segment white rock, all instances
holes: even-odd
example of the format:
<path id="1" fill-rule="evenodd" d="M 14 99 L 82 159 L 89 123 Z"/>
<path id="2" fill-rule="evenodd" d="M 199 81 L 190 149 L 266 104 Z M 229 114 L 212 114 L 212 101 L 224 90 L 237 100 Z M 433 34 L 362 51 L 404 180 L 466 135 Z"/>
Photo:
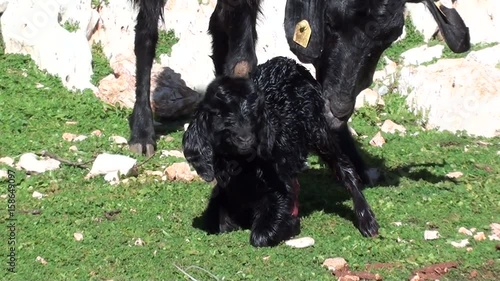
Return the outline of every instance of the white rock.
<path id="1" fill-rule="evenodd" d="M 75 240 L 78 241 L 82 241 L 84 237 L 82 233 L 78 232 L 75 232 L 73 235 Z"/>
<path id="2" fill-rule="evenodd" d="M 492 120 L 500 120 L 500 69 L 490 66 L 463 59 L 441 59 L 436 63 L 428 66 L 404 67 L 401 71 L 398 83 L 398 92 L 407 97 L 407 104 L 412 111 L 423 113 L 429 129 L 436 128 L 453 132 L 465 130 L 468 134 L 487 137 L 493 137 L 500 134 L 500 123 Z"/>
<path id="3" fill-rule="evenodd" d="M 10 157 L 4 157 L 0 158 L 0 163 L 6 164 L 7 165 L 11 167 L 15 166 L 14 165 L 14 159 Z"/>
<path id="4" fill-rule="evenodd" d="M 70 89 L 79 89 L 94 88 L 90 82 L 92 71 L 91 63 L 92 59 L 90 48 L 84 33 L 80 32 L 71 33 L 63 28 L 58 20 L 62 4 L 69 0 L 52 1 L 26 0 L 11 0 L 8 8 L 1 17 L 2 33 L 5 44 L 5 53 L 17 53 L 30 55 L 40 69 L 45 69 L 50 73 L 59 76 L 66 87 Z"/>
<path id="5" fill-rule="evenodd" d="M 440 236 L 438 231 L 434 230 L 425 230 L 424 233 L 424 239 L 427 240 L 434 240 L 439 238 Z"/>
<path id="6" fill-rule="evenodd" d="M 116 184 L 119 183 L 120 180 L 119 173 L 118 171 L 112 171 L 114 172 L 110 172 L 106 174 L 105 173 L 104 180 L 112 184 Z"/>
<path id="7" fill-rule="evenodd" d="M 72 140 L 75 142 L 77 142 L 82 141 L 88 138 L 87 136 L 83 135 L 79 135 Z"/>
<path id="8" fill-rule="evenodd" d="M 43 198 L 44 196 L 43 194 L 37 191 L 35 191 L 32 193 L 32 197 L 36 199 L 40 199 L 39 200 Z"/>
<path id="9" fill-rule="evenodd" d="M 137 246 L 144 246 L 145 244 L 145 242 L 140 238 L 139 238 L 135 240 L 134 245 Z"/>
<path id="10" fill-rule="evenodd" d="M 464 227 L 460 227 L 462 228 L 459 228 L 458 232 L 466 235 L 471 236 L 473 235 L 473 232 L 470 230 Z"/>
<path id="11" fill-rule="evenodd" d="M 356 98 L 355 109 L 358 109 L 364 106 L 376 106 L 380 99 L 379 94 L 375 91 L 369 88 L 368 88 L 364 90 L 360 92 L 360 93 Z"/>
<path id="12" fill-rule="evenodd" d="M 57 0 L 61 5 L 60 15 L 61 17 L 61 23 L 69 22 L 73 24 L 78 24 L 78 30 L 76 31 L 85 35 L 88 40 L 91 34 L 94 29 L 97 22 L 98 18 L 95 18 L 96 11 L 92 9 L 91 4 L 92 0 Z"/>
<path id="13" fill-rule="evenodd" d="M 381 85 L 383 86 L 379 87 L 378 91 L 377 91 L 380 97 L 381 96 L 382 96 L 388 93 L 389 92 L 389 88 L 385 85 Z"/>
<path id="14" fill-rule="evenodd" d="M 403 65 L 419 65 L 423 63 L 432 61 L 433 59 L 440 58 L 442 54 L 444 47 L 443 45 L 437 45 L 430 47 L 426 45 L 418 47 L 408 50 L 401 54 L 401 56 L 403 59 Z"/>
<path id="15" fill-rule="evenodd" d="M 60 162 L 56 160 L 50 158 L 42 160 L 39 160 L 37 156 L 33 153 L 24 153 L 20 158 L 17 167 L 21 168 L 29 172 L 43 173 L 44 172 L 54 170 L 59 168 Z"/>
<path id="16" fill-rule="evenodd" d="M 90 173 L 85 177 L 89 178 L 98 175 L 104 175 L 109 174 L 115 172 L 119 172 L 120 175 L 127 175 L 131 172 L 137 161 L 137 160 L 127 156 L 114 154 L 103 153 L 103 154 L 98 155 L 93 164 Z"/>
<path id="17" fill-rule="evenodd" d="M 463 248 L 469 245 L 470 244 L 468 240 L 469 239 L 464 239 L 458 242 L 453 242 L 455 241 L 450 242 L 451 244 L 452 245 L 457 248 Z"/>
<path id="18" fill-rule="evenodd" d="M 8 5 L 8 4 L 10 0 L 0 0 L 0 13 L 2 13 L 7 9 Z"/>
<path id="19" fill-rule="evenodd" d="M 333 271 L 344 269 L 347 264 L 347 262 L 344 258 L 338 257 L 335 258 L 328 258 L 323 262 L 323 266 L 328 268 L 328 270 Z"/>
<path id="20" fill-rule="evenodd" d="M 446 177 L 453 179 L 459 178 L 459 177 L 463 176 L 463 173 L 458 171 L 454 172 L 451 172 L 447 174 L 446 173 Z"/>
<path id="21" fill-rule="evenodd" d="M 381 132 L 378 132 L 369 142 L 370 145 L 377 147 L 381 147 L 385 144 L 385 140 L 382 135 Z"/>
<path id="22" fill-rule="evenodd" d="M 311 237 L 302 237 L 300 238 L 292 239 L 285 241 L 285 244 L 291 247 L 296 248 L 304 248 L 308 247 L 313 246 L 315 242 L 313 238 Z"/>
<path id="23" fill-rule="evenodd" d="M 463 19 L 469 29 L 471 41 L 472 44 L 482 43 L 500 42 L 500 1 L 496 0 L 460 0 L 456 2 L 456 9 Z"/>
<path id="24" fill-rule="evenodd" d="M 7 171 L 2 169 L 1 171 L 0 169 L 0 179 L 8 178 L 8 173 Z"/>
<path id="25" fill-rule="evenodd" d="M 396 123 L 391 120 L 387 119 L 389 120 L 385 120 L 381 127 L 381 131 L 386 133 L 390 133 L 393 134 L 397 132 L 404 133 L 406 132 L 406 128 L 403 126 Z"/>
<path id="26" fill-rule="evenodd" d="M 108 139 L 114 142 L 116 144 L 122 145 L 126 145 L 128 143 L 127 139 L 123 138 L 125 137 L 117 136 L 112 136 Z"/>
<path id="27" fill-rule="evenodd" d="M 160 158 L 165 157 L 173 156 L 174 157 L 181 158 L 185 158 L 183 152 L 176 150 L 162 150 Z"/>
<path id="28" fill-rule="evenodd" d="M 472 51 L 466 56 L 466 60 L 470 61 L 474 61 L 485 65 L 490 65 L 494 67 L 500 64 L 500 44 L 495 46 L 483 49 L 476 51 Z"/>

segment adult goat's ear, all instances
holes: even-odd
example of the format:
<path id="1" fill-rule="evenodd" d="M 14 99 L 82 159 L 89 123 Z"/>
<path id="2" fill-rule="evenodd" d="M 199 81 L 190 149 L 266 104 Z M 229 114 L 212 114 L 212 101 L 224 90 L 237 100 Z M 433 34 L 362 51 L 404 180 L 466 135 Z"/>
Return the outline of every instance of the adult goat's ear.
<path id="1" fill-rule="evenodd" d="M 438 1 L 437 3 L 432 0 L 408 0 L 406 1 L 414 3 L 419 2 L 423 2 L 429 10 L 437 23 L 446 43 L 453 52 L 458 53 L 462 53 L 468 51 L 470 48 L 470 36 L 468 28 L 459 14 L 455 9 L 446 7 Z"/>
<path id="2" fill-rule="evenodd" d="M 259 118 L 259 125 L 258 138 L 257 155 L 265 159 L 268 159 L 272 157 L 272 153 L 276 139 L 276 135 L 275 126 L 277 124 L 273 124 L 270 114 L 269 109 L 265 107 L 265 103 L 263 95 L 261 96 L 262 100 L 261 99 L 261 104 L 258 111 L 260 113 Z"/>
<path id="3" fill-rule="evenodd" d="M 214 159 L 212 146 L 209 140 L 210 136 L 210 132 L 207 127 L 208 125 L 208 121 L 206 115 L 197 113 L 195 117 L 184 134 L 182 142 L 184 155 L 188 163 L 192 165 L 200 177 L 205 181 L 210 182 L 214 180 L 214 174 L 213 163 Z"/>

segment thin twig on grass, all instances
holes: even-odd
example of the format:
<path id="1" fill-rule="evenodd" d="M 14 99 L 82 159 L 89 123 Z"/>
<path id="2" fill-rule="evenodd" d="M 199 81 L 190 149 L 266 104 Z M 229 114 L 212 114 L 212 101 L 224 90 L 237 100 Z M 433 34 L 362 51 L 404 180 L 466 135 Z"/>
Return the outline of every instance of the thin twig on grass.
<path id="1" fill-rule="evenodd" d="M 35 154 L 42 157 L 48 157 L 56 160 L 64 164 L 69 166 L 76 167 L 84 169 L 89 169 L 88 164 L 94 161 L 94 159 L 83 163 L 79 163 L 70 161 L 62 158 L 54 154 L 44 150 L 39 153 Z"/>
<path id="2" fill-rule="evenodd" d="M 174 264 L 173 263 L 174 267 L 175 267 L 185 275 L 192 281 L 198 281 L 198 280 L 194 278 L 194 277 L 187 273 L 187 269 L 188 270 L 192 268 L 200 270 L 206 273 L 215 279 L 215 280 L 220 281 L 219 278 L 207 270 L 203 268 L 196 266 L 189 266 L 184 270 L 178 266 Z"/>

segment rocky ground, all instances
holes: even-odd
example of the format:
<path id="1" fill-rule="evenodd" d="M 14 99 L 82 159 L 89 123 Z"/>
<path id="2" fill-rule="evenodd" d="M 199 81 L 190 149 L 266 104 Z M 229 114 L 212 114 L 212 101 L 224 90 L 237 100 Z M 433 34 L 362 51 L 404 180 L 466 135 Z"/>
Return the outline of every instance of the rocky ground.
<path id="1" fill-rule="evenodd" d="M 414 111 L 423 116 L 423 122 L 427 127 L 453 131 L 465 131 L 470 134 L 489 137 L 500 136 L 500 45 L 500 2 L 495 0 L 456 0 L 453 4 L 468 25 L 475 51 L 462 56 L 453 55 L 440 39 L 436 24 L 423 4 L 407 4 L 407 18 L 411 20 L 421 39 L 419 43 L 406 44 L 393 58 L 383 57 L 373 85 L 358 97 L 358 108 L 366 102 L 370 104 L 383 104 L 383 94 L 395 91 L 407 97 L 407 102 Z M 98 97 L 109 103 L 118 103 L 131 108 L 134 102 L 135 68 L 135 58 L 133 50 L 135 17 L 137 12 L 127 0 L 80 0 L 76 1 L 60 0 L 0 0 L 1 24 L 6 53 L 16 53 L 29 54 L 40 68 L 60 77 L 67 88 L 78 90 L 91 88 Z M 172 47 L 171 54 L 162 54 L 153 66 L 153 99 L 163 106 L 171 106 L 174 114 L 196 102 L 213 76 L 213 68 L 210 56 L 211 39 L 207 32 L 209 17 L 216 4 L 216 0 L 169 0 L 165 8 L 165 21 L 160 23 L 162 30 L 173 30 L 179 41 Z M 296 58 L 289 50 L 282 26 L 283 17 L 285 1 L 263 1 L 263 14 L 258 22 L 259 41 L 257 47 L 258 60 L 262 62 L 279 55 Z M 100 43 L 113 72 L 96 84 L 90 83 L 93 72 L 91 45 Z M 165 82 L 156 87 L 156 78 L 161 72 Z M 406 29 L 399 41 L 404 42 L 406 36 L 415 36 Z M 173 96 L 184 98 L 182 103 L 171 102 Z M 309 65 L 305 66 L 314 73 L 314 69 Z M 399 48 L 396 42 L 393 49 Z"/>

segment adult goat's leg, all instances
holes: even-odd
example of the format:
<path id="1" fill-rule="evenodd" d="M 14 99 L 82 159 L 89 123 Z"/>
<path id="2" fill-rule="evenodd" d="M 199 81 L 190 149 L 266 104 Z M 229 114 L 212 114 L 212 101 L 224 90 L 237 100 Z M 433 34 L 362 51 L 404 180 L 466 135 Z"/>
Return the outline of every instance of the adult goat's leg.
<path id="1" fill-rule="evenodd" d="M 213 61 L 215 66 L 216 76 L 224 75 L 242 77 L 247 77 L 257 67 L 257 58 L 255 52 L 255 44 L 257 39 L 256 24 L 257 17 L 261 0 L 218 0 L 217 5 L 210 19 L 209 31 L 212 36 Z"/>
<path id="2" fill-rule="evenodd" d="M 129 124 L 131 131 L 129 143 L 130 150 L 136 153 L 151 156 L 154 152 L 156 148 L 156 143 L 153 122 L 153 116 L 150 103 L 150 87 L 151 71 L 157 43 L 158 39 L 158 21 L 164 7 L 166 0 L 134 0 L 134 4 L 139 5 L 139 10 L 135 32 L 135 43 L 134 50 L 136 57 L 136 99 L 132 114 L 129 119 Z"/>

